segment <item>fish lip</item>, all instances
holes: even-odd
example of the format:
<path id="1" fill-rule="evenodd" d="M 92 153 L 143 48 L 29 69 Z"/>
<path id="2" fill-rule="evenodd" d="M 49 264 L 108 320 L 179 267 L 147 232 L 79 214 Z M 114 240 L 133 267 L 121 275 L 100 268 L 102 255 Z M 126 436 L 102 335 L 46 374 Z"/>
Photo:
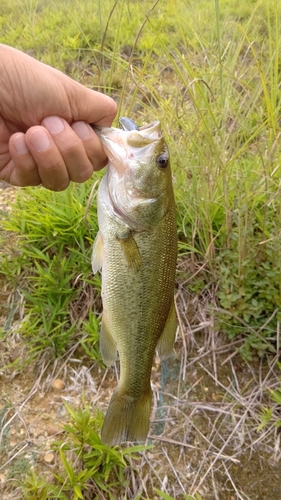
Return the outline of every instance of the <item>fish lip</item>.
<path id="1" fill-rule="evenodd" d="M 108 157 L 109 161 L 114 167 L 120 175 L 123 175 L 129 166 L 130 161 L 134 159 L 143 158 L 147 155 L 149 157 L 154 148 L 154 146 L 162 137 L 160 121 L 156 120 L 148 124 L 142 126 L 137 130 L 124 130 L 112 127 L 104 127 L 92 126 L 92 127 L 102 142 L 105 152 Z"/>
<path id="2" fill-rule="evenodd" d="M 146 125 L 144 125 L 140 127 L 139 126 L 139 131 L 147 130 L 148 129 L 152 129 L 156 128 L 160 130 L 160 121 L 158 120 L 154 120 L 154 121 Z"/>
<path id="3" fill-rule="evenodd" d="M 151 137 L 151 140 L 158 140 L 162 136 L 161 131 L 161 126 L 160 121 L 156 120 L 148 124 L 142 126 L 137 130 L 126 130 L 118 128 L 110 127 L 103 127 L 91 125 L 91 126 L 102 142 L 104 144 L 106 139 L 112 140 L 113 142 L 117 142 L 121 137 L 128 138 L 131 134 L 136 135 L 137 133 L 140 137 L 147 138 Z"/>

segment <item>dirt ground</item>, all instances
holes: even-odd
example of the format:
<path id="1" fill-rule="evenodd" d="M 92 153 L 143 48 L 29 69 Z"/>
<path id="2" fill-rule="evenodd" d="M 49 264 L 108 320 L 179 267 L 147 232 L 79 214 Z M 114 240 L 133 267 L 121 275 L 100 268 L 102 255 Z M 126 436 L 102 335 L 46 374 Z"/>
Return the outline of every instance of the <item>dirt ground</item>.
<path id="1" fill-rule="evenodd" d="M 263 365 L 258 359 L 249 365 L 234 356 L 229 363 L 224 363 L 230 353 L 216 355 L 217 371 L 216 376 L 210 353 L 195 355 L 190 352 L 184 381 L 180 379 L 182 361 L 179 342 L 175 355 L 164 367 L 166 383 L 163 391 L 159 365 L 153 370 L 153 388 L 156 401 L 161 400 L 163 415 L 153 414 L 150 438 L 155 447 L 144 455 L 139 481 L 146 480 L 144 494 L 153 495 L 153 486 L 164 488 L 171 495 L 174 489 L 175 498 L 183 498 L 183 493 L 199 492 L 204 500 L 223 499 L 278 500 L 281 496 L 280 469 L 280 435 L 277 428 L 271 425 L 266 430 L 258 431 L 260 411 L 264 397 L 268 401 L 267 388 L 277 386 L 277 377 L 269 374 L 271 365 Z M 42 467 L 42 475 L 55 470 L 57 462 L 56 454 L 51 450 L 51 444 L 63 431 L 62 427 L 68 420 L 65 402 L 76 408 L 82 405 L 82 393 L 88 403 L 105 410 L 116 382 L 114 369 L 107 370 L 106 375 L 97 364 L 89 365 L 89 360 L 79 359 L 79 353 L 73 352 L 66 358 L 46 367 L 45 364 L 31 365 L 21 373 L 2 371 L 0 379 L 0 410 L 1 432 L 0 488 L 2 500 L 20 498 L 16 483 L 17 476 L 23 472 L 27 462 Z M 21 350 L 14 335 L 9 342 L 1 343 L 2 358 L 13 359 Z"/>
<path id="2" fill-rule="evenodd" d="M 138 472 L 132 481 L 125 498 L 129 500 L 142 491 L 143 498 L 156 498 L 154 488 L 158 488 L 181 500 L 185 494 L 194 495 L 197 491 L 204 500 L 281 500 L 280 462 L 281 456 L 279 427 L 275 424 L 281 420 L 280 408 L 271 402 L 269 389 L 280 387 L 280 371 L 277 365 L 278 355 L 255 359 L 251 362 L 244 362 L 236 351 L 241 339 L 231 343 L 214 330 L 212 320 L 204 304 L 185 292 L 177 299 L 180 327 L 173 357 L 161 365 L 157 357 L 152 375 L 154 403 L 149 440 L 154 446 L 152 450 L 143 453 Z M 64 403 L 68 403 L 75 408 L 81 406 L 83 397 L 89 404 L 105 411 L 116 382 L 116 368 L 103 370 L 96 361 L 92 362 L 76 345 L 60 359 L 54 360 L 45 356 L 22 370 L 6 367 L 13 361 L 25 358 L 26 348 L 19 333 L 19 322 L 14 322 L 0 341 L 0 496 L 2 500 L 22 499 L 17 480 L 23 476 L 28 464 L 41 468 L 44 477 L 56 470 L 58 457 L 51 447 L 52 442 L 63 434 L 63 424 L 69 420 Z M 7 205 L 14 194 L 14 188 L 0 189 L 0 210 L 8 210 Z M 272 417 L 268 425 L 260 429 L 262 408 L 272 407 Z M 2 307 L 10 292 L 9 284 L 1 282 L 1 297 Z M 7 309 L 1 307 L 0 328 L 7 322 Z"/>

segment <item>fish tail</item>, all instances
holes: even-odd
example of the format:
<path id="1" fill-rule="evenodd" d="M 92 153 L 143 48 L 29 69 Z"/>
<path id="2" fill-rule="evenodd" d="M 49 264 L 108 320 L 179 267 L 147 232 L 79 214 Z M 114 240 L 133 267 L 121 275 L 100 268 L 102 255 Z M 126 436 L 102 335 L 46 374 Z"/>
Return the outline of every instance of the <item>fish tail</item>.
<path id="1" fill-rule="evenodd" d="M 134 399 L 131 395 L 124 393 L 119 389 L 117 388 L 112 397 L 106 414 L 101 432 L 101 440 L 103 444 L 107 444 L 113 446 L 125 441 L 145 441 L 149 430 L 152 395 L 151 387 L 148 391 L 138 399 Z"/>

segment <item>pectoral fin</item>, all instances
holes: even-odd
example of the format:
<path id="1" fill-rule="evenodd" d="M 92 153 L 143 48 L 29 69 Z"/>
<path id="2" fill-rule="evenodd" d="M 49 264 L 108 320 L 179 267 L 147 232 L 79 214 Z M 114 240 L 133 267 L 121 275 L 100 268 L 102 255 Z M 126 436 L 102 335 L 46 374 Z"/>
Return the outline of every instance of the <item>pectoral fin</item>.
<path id="1" fill-rule="evenodd" d="M 173 300 L 166 322 L 164 329 L 158 341 L 157 349 L 159 356 L 163 359 L 168 358 L 172 354 L 174 345 L 176 332 L 177 328 L 177 319 L 174 301 Z"/>
<path id="2" fill-rule="evenodd" d="M 136 270 L 138 270 L 142 262 L 142 260 L 140 252 L 137 244 L 131 232 L 127 235 L 127 237 L 118 238 L 127 262 L 129 266 Z"/>
<path id="3" fill-rule="evenodd" d="M 92 266 L 93 272 L 94 274 L 98 272 L 102 267 L 103 259 L 103 241 L 100 232 L 98 232 L 93 246 L 92 259 Z"/>
<path id="4" fill-rule="evenodd" d="M 100 349 L 103 361 L 108 366 L 112 366 L 116 360 L 117 356 L 117 349 L 116 344 L 112 336 L 106 326 L 104 319 L 103 319 L 101 324 L 100 335 Z"/>

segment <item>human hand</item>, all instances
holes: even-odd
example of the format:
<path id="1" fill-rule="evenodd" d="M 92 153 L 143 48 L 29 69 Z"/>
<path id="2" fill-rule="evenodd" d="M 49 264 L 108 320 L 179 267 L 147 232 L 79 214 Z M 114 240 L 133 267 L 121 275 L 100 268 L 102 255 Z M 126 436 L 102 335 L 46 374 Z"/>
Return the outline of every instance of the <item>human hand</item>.
<path id="1" fill-rule="evenodd" d="M 59 71 L 38 61 L 15 49 L 0 44 L 0 179 L 16 186 L 41 185 L 51 190 L 58 191 L 65 189 L 70 181 L 83 182 L 92 176 L 93 170 L 98 170 L 107 164 L 107 160 L 100 141 L 89 123 L 101 126 L 110 126 L 117 112 L 117 106 L 113 100 L 103 94 L 89 89 L 71 79 Z"/>

